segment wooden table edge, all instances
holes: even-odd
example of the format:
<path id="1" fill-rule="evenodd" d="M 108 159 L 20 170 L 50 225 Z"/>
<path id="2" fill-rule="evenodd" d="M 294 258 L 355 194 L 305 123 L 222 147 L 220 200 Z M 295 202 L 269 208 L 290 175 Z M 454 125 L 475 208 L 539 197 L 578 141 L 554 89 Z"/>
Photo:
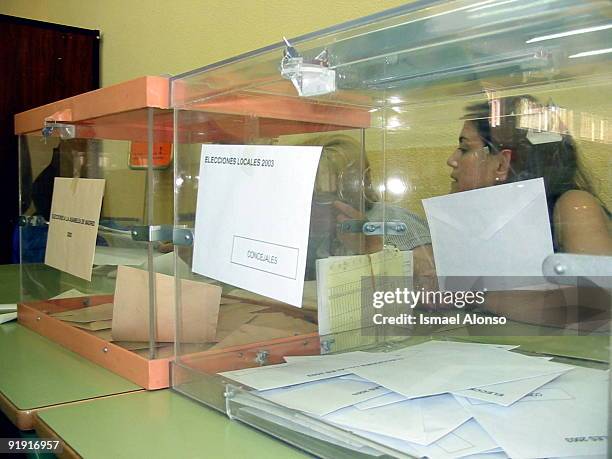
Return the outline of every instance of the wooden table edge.
<path id="1" fill-rule="evenodd" d="M 88 402 L 95 400 L 147 391 L 144 389 L 136 389 L 133 390 L 84 399 L 65 402 L 22 410 L 15 405 L 0 391 L 0 409 L 13 424 L 21 431 L 36 430 L 34 425 L 37 412 L 62 406 Z"/>
<path id="2" fill-rule="evenodd" d="M 81 457 L 76 451 L 65 442 L 63 438 L 58 434 L 42 420 L 39 417 L 37 413 L 33 413 L 33 426 L 39 438 L 55 440 L 61 442 L 62 448 L 62 453 L 54 453 L 61 459 L 80 459 Z"/>
<path id="3" fill-rule="evenodd" d="M 0 391 L 0 409 L 13 424 L 21 431 L 33 430 L 33 422 L 32 418 L 33 414 L 33 410 L 29 409 L 25 410 L 21 410 L 16 406 Z"/>

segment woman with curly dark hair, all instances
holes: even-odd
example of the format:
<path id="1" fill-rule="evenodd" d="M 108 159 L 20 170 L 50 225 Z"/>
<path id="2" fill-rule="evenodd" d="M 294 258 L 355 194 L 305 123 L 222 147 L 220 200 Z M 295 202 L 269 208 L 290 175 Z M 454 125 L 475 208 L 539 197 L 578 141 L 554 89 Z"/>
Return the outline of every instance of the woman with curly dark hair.
<path id="1" fill-rule="evenodd" d="M 464 125 L 459 137 L 459 145 L 446 162 L 452 169 L 452 190 L 456 192 L 542 177 L 544 181 L 554 239 L 555 251 L 584 254 L 612 255 L 612 241 L 609 230 L 609 212 L 594 195 L 588 181 L 578 166 L 576 146 L 571 136 L 566 132 L 542 131 L 533 128 L 535 117 L 554 114 L 554 110 L 540 106 L 532 96 L 519 96 L 491 100 L 491 102 L 469 106 Z M 563 131 L 563 126 L 556 122 L 559 131 Z"/>

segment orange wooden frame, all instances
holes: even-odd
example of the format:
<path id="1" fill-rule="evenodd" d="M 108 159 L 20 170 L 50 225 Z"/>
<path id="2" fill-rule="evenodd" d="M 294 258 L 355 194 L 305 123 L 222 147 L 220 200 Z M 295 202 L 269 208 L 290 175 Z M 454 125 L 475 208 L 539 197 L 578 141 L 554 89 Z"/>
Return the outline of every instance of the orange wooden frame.
<path id="1" fill-rule="evenodd" d="M 174 358 L 148 359 L 49 315 L 56 312 L 83 307 L 83 297 L 66 299 L 41 301 L 18 305 L 18 320 L 21 324 L 87 359 L 112 371 L 148 390 L 167 388 L 170 384 L 170 363 Z M 191 353 L 181 356 L 182 362 L 198 370 L 214 373 L 253 366 L 260 351 L 267 351 L 267 363 L 282 363 L 284 355 L 311 355 L 320 353 L 320 342 L 318 332 L 234 346 L 221 349 Z M 112 295 L 88 296 L 88 304 L 93 306 L 114 301 Z"/>
<path id="2" fill-rule="evenodd" d="M 78 298 L 69 300 L 51 300 L 18 305 L 18 321 L 23 325 L 97 364 L 104 367 L 149 390 L 160 389 L 169 387 L 169 363 L 172 358 L 147 359 L 137 354 L 68 324 L 47 314 L 59 310 L 74 309 L 83 300 Z M 100 304 L 112 301 L 112 296 L 105 296 L 92 297 L 90 305 Z"/>
<path id="3" fill-rule="evenodd" d="M 52 120 L 57 122 L 76 123 L 113 114 L 125 112 L 149 107 L 165 109 L 169 108 L 169 80 L 163 77 L 151 76 L 146 76 L 85 93 L 29 110 L 15 115 L 15 134 L 19 135 L 41 130 L 46 121 Z"/>

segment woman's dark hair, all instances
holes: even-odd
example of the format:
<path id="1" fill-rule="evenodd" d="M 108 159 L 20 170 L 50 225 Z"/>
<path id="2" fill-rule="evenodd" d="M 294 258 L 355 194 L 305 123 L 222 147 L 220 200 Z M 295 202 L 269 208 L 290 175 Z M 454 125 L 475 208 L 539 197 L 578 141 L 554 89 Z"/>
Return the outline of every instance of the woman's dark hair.
<path id="1" fill-rule="evenodd" d="M 573 138 L 564 132 L 564 127 L 560 126 L 559 132 L 541 133 L 529 127 L 529 117 L 539 116 L 534 112 L 540 107 L 545 112 L 548 107 L 539 105 L 535 98 L 526 95 L 496 99 L 490 102 L 467 106 L 465 119 L 470 121 L 476 128 L 481 138 L 494 155 L 504 149 L 511 150 L 510 171 L 506 182 L 513 182 L 542 177 L 544 181 L 549 208 L 551 213 L 558 198 L 567 191 L 574 189 L 580 189 L 591 192 L 589 182 L 578 166 L 577 151 Z M 547 137 L 539 141 L 543 136 Z"/>

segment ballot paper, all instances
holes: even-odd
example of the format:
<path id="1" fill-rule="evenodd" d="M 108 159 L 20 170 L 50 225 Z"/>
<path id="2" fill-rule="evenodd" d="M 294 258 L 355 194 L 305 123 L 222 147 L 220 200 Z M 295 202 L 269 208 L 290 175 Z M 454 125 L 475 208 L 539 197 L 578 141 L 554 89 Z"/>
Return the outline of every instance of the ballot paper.
<path id="1" fill-rule="evenodd" d="M 539 178 L 452 194 L 423 200 L 432 239 L 436 269 L 441 290 L 451 283 L 458 288 L 470 287 L 457 285 L 458 277 L 468 277 L 495 276 L 495 284 L 489 278 L 485 286 L 490 289 L 505 289 L 523 286 L 526 280 L 516 276 L 530 276 L 542 278 L 542 263 L 547 256 L 553 254 L 552 238 L 546 197 L 543 180 Z"/>
<path id="2" fill-rule="evenodd" d="M 260 392 L 261 397 L 287 407 L 295 409 L 318 416 L 323 416 L 356 403 L 387 393 L 387 389 L 373 383 L 365 381 L 357 381 L 339 378 L 332 378 L 283 388 Z"/>
<path id="3" fill-rule="evenodd" d="M 412 251 L 400 251 L 396 249 L 385 249 L 378 252 L 366 255 L 340 256 L 321 258 L 316 261 L 319 334 L 324 335 L 358 329 L 363 325 L 362 310 L 362 278 L 370 278 L 373 283 L 381 276 L 391 276 L 406 279 L 405 288 L 412 288 L 413 260 Z M 335 339 L 343 339 L 342 334 Z M 348 346 L 339 346 L 343 348 Z"/>
<path id="4" fill-rule="evenodd" d="M 608 416 L 609 372 L 584 368 L 577 368 L 554 380 L 532 394 L 509 407 L 503 407 L 493 404 L 472 404 L 468 399 L 456 397 L 464 407 L 511 458 L 543 457 L 560 457 L 590 455 L 605 455 L 607 450 Z"/>
<path id="5" fill-rule="evenodd" d="M 416 398 L 485 386 L 567 371 L 571 366 L 533 358 L 493 347 L 466 345 L 454 342 L 452 346 L 463 346 L 454 350 L 435 350 L 438 345 L 433 343 L 413 346 L 394 353 L 403 357 L 403 358 L 379 364 L 375 368 L 365 366 L 356 368 L 350 372 L 381 385 L 408 398 Z"/>
<path id="6" fill-rule="evenodd" d="M 302 301 L 313 187 L 322 147 L 307 146 L 223 145 L 202 145 L 196 213 L 193 266 L 193 272 L 299 307 Z"/>
<path id="7" fill-rule="evenodd" d="M 258 390 L 267 390 L 315 381 L 353 373 L 359 368 L 379 366 L 403 358 L 389 353 L 371 353 L 356 351 L 319 357 L 321 358 L 312 360 L 308 359 L 294 362 L 262 367 L 250 368 L 219 373 L 223 376 Z"/>
<path id="8" fill-rule="evenodd" d="M 104 179 L 66 178 L 55 177 L 54 184 L 48 235 L 45 256 L 45 264 L 83 279 L 90 281 L 91 279 L 96 240 L 105 183 Z"/>

